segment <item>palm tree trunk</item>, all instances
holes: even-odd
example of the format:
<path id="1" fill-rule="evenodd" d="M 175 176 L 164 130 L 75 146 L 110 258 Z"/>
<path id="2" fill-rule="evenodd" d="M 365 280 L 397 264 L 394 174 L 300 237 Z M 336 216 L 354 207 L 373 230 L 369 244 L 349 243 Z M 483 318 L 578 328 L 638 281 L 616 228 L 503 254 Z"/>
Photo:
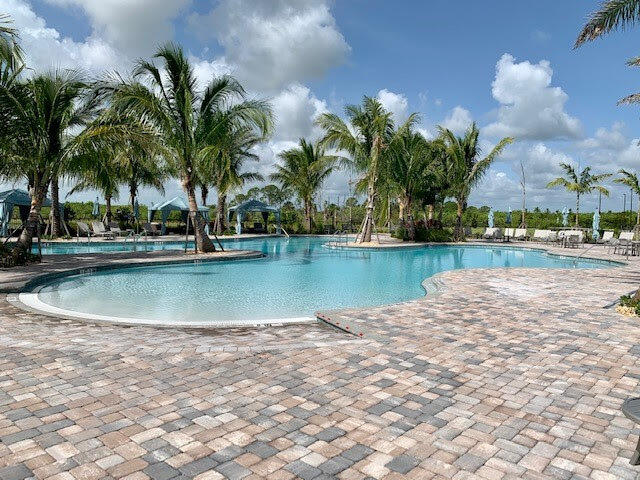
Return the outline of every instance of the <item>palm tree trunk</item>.
<path id="1" fill-rule="evenodd" d="M 216 234 L 220 235 L 226 231 L 226 194 L 219 194 L 218 196 L 216 214 Z"/>
<path id="2" fill-rule="evenodd" d="M 636 228 L 637 230 L 640 226 L 640 209 L 639 207 L 637 214 Z M 640 199 L 640 196 L 639 197 Z M 640 204 L 640 201 L 639 202 Z"/>
<path id="3" fill-rule="evenodd" d="M 27 256 L 31 251 L 33 237 L 38 233 L 38 225 L 40 221 L 40 214 L 42 205 L 46 196 L 47 186 L 43 184 L 38 174 L 34 180 L 34 185 L 31 190 L 31 202 L 29 214 L 25 224 L 25 226 L 14 247 L 11 254 L 14 264 L 24 264 L 27 260 Z"/>
<path id="4" fill-rule="evenodd" d="M 129 184 L 130 204 L 132 212 L 132 215 L 135 210 L 135 202 L 137 194 L 137 186 L 136 182 L 132 181 L 131 180 Z"/>
<path id="5" fill-rule="evenodd" d="M 108 193 L 106 196 L 105 194 L 106 211 L 106 215 L 107 224 L 109 224 L 112 220 L 112 204 L 111 206 L 112 196 Z"/>
<path id="6" fill-rule="evenodd" d="M 405 217 L 405 207 L 404 203 L 400 197 L 398 204 L 399 207 L 398 218 L 401 224 L 404 223 Z"/>
<path id="7" fill-rule="evenodd" d="M 414 219 L 412 213 L 412 200 L 410 196 L 406 196 L 403 200 L 405 206 L 407 231 L 408 237 L 410 241 L 415 241 L 416 231 Z"/>
<path id="8" fill-rule="evenodd" d="M 428 211 L 428 215 L 427 220 L 431 221 L 432 220 L 434 219 L 434 212 L 435 208 L 433 204 L 429 204 L 427 207 Z"/>
<path id="9" fill-rule="evenodd" d="M 580 200 L 580 196 L 581 195 L 577 194 L 576 207 L 575 223 L 575 227 L 579 227 L 579 210 Z"/>
<path id="10" fill-rule="evenodd" d="M 458 199 L 457 202 L 456 225 L 455 224 L 454 238 L 456 241 L 460 241 L 464 239 L 464 234 L 462 224 L 462 217 L 464 205 L 463 199 Z"/>
<path id="11" fill-rule="evenodd" d="M 195 190 L 191 178 L 185 177 L 182 182 L 183 188 L 187 194 L 189 206 L 189 215 L 191 219 L 194 230 L 195 243 L 199 252 L 207 253 L 216 251 L 215 246 L 205 231 L 204 221 L 198 213 L 198 209 Z"/>
<path id="12" fill-rule="evenodd" d="M 312 232 L 312 222 L 313 224 L 312 215 L 312 208 L 311 203 L 309 200 L 305 200 L 304 204 L 305 216 L 305 220 L 307 232 L 310 233 Z"/>
<path id="13" fill-rule="evenodd" d="M 54 175 L 51 180 L 51 233 L 52 237 L 59 237 L 62 232 L 62 228 L 60 214 L 59 189 L 59 181 L 58 176 Z"/>
<path id="14" fill-rule="evenodd" d="M 202 205 L 205 206 L 207 205 L 208 188 L 206 185 L 202 185 L 201 188 L 201 197 Z"/>

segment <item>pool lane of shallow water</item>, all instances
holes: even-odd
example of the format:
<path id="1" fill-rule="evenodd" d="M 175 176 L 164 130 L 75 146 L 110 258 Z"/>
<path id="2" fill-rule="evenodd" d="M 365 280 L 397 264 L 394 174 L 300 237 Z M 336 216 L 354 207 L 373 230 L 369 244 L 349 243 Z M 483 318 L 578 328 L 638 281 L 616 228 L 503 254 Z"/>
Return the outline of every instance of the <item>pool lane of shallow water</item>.
<path id="1" fill-rule="evenodd" d="M 259 250 L 266 254 L 264 259 L 108 270 L 59 279 L 42 287 L 38 294 L 39 301 L 55 307 L 82 313 L 151 320 L 161 323 L 218 322 L 273 319 L 312 316 L 315 311 L 349 307 L 363 307 L 395 303 L 422 297 L 425 293 L 422 287 L 423 280 L 439 272 L 455 269 L 498 267 L 598 268 L 606 264 L 547 255 L 541 251 L 501 247 L 437 246 L 422 248 L 364 251 L 326 248 L 326 238 L 299 237 L 290 239 L 276 238 L 226 242 L 228 248 Z"/>

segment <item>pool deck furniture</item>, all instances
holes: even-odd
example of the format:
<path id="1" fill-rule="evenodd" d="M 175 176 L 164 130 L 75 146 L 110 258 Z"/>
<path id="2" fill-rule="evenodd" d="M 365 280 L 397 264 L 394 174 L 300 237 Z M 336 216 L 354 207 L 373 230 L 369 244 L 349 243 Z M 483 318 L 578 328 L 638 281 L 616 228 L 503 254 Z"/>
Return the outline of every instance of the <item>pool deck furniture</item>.
<path id="1" fill-rule="evenodd" d="M 94 236 L 103 237 L 109 240 L 115 240 L 115 232 L 112 232 L 106 229 L 103 223 L 99 221 L 93 221 L 91 225 L 92 225 L 93 233 Z"/>
<path id="2" fill-rule="evenodd" d="M 542 269 L 485 269 L 448 271 L 438 275 L 439 292 L 402 304 L 325 313 L 342 325 L 367 326 L 367 335 L 360 337 L 323 323 L 277 327 L 191 330 L 107 325 L 52 318 L 19 309 L 8 302 L 0 302 L 0 419 L 0 478 L 207 478 L 568 479 L 635 479 L 640 468 L 629 463 L 637 444 L 637 424 L 622 413 L 623 400 L 637 390 L 640 370 L 638 319 L 620 315 L 609 305 L 638 282 L 640 257 L 630 257 L 622 267 L 589 271 L 567 269 L 562 275 Z M 565 250 L 556 245 L 521 244 L 526 247 L 543 248 L 554 254 L 579 256 L 580 250 Z M 96 261 L 132 262 L 129 256 L 96 254 Z M 597 247 L 588 254 L 603 259 L 620 259 Z M 93 265 L 88 254 L 74 257 L 75 266 Z"/>
<path id="3" fill-rule="evenodd" d="M 635 424 L 640 424 L 640 398 L 636 397 L 625 400 L 622 406 L 622 411 L 626 417 L 632 420 Z M 632 465 L 640 465 L 640 437 L 638 443 L 629 463 Z"/>
<path id="4" fill-rule="evenodd" d="M 516 228 L 514 232 L 514 237 L 513 235 L 514 240 L 524 241 L 528 238 L 527 233 L 527 229 L 525 228 Z"/>
<path id="5" fill-rule="evenodd" d="M 78 221 L 76 224 L 77 228 L 77 238 L 84 237 L 88 237 L 86 238 L 90 239 L 92 235 L 92 231 L 86 223 Z"/>
<path id="6" fill-rule="evenodd" d="M 503 238 L 502 229 L 497 227 L 487 227 L 483 235 L 483 238 L 487 240 L 498 240 Z"/>
<path id="7" fill-rule="evenodd" d="M 129 232 L 125 231 L 122 230 L 117 222 L 111 221 L 113 222 L 109 222 L 109 231 L 110 231 L 116 236 L 123 235 L 127 235 L 128 233 Z"/>
<path id="8" fill-rule="evenodd" d="M 535 229 L 532 237 L 532 241 L 537 242 L 544 242 L 546 241 L 548 237 L 550 232 L 549 230 Z"/>
<path id="9" fill-rule="evenodd" d="M 625 255 L 633 254 L 633 243 L 635 234 L 631 231 L 622 231 L 619 236 L 617 242 L 613 243 L 612 242 L 614 255 L 618 253 Z"/>
<path id="10" fill-rule="evenodd" d="M 161 233 L 154 224 L 147 222 L 146 222 L 142 224 L 143 231 L 148 235 L 153 236 L 159 236 L 162 234 Z"/>

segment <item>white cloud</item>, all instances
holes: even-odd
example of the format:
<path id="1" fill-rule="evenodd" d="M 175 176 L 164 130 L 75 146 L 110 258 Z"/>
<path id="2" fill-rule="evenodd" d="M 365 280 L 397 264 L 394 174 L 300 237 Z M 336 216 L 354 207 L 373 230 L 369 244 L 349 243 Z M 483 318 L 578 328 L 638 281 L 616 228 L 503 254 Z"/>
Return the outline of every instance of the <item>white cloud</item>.
<path id="1" fill-rule="evenodd" d="M 278 141 L 287 140 L 296 142 L 300 138 L 310 139 L 314 141 L 318 139 L 322 133 L 314 123 L 317 117 L 323 113 L 328 112 L 327 103 L 314 96 L 308 87 L 298 84 L 292 84 L 270 100 L 271 101 L 276 121 L 274 140 Z"/>
<path id="2" fill-rule="evenodd" d="M 408 101 L 405 95 L 392 92 L 386 89 L 383 89 L 378 92 L 377 97 L 378 100 L 387 111 L 392 113 L 395 124 L 398 125 L 404 122 L 408 117 Z"/>
<path id="3" fill-rule="evenodd" d="M 618 151 L 625 149 L 629 143 L 623 132 L 625 126 L 623 122 L 615 122 L 610 129 L 602 127 L 597 130 L 594 136 L 578 142 L 577 146 L 586 149 L 600 149 Z"/>
<path id="4" fill-rule="evenodd" d="M 551 87 L 553 71 L 548 61 L 543 60 L 536 64 L 525 61 L 516 64 L 514 56 L 504 54 L 496 65 L 496 75 L 492 85 L 492 95 L 500 104 L 497 114 L 497 121 L 485 127 L 485 134 L 498 137 L 513 136 L 519 139 L 547 140 L 554 139 L 569 139 L 582 137 L 580 121 L 564 111 L 568 96 L 560 87 Z"/>
<path id="5" fill-rule="evenodd" d="M 95 35 L 105 39 L 119 50 L 128 54 L 132 57 L 149 54 L 160 44 L 173 38 L 174 30 L 171 22 L 186 6 L 190 4 L 192 0 L 46 0 L 48 3 L 64 7 L 80 7 L 88 17 Z"/>
<path id="6" fill-rule="evenodd" d="M 467 110 L 460 106 L 456 106 L 451 110 L 449 114 L 440 124 L 443 128 L 447 128 L 457 135 L 461 134 L 472 124 L 473 120 L 471 113 Z"/>
<path id="7" fill-rule="evenodd" d="M 351 49 L 340 32 L 326 2 L 321 0 L 301 0 L 294 2 L 283 0 L 262 0 L 258 2 L 247 0 L 222 0 L 214 9 L 205 15 L 195 14 L 190 16 L 189 23 L 194 30 L 207 37 L 214 36 L 225 50 L 225 62 L 235 66 L 238 78 L 250 89 L 275 91 L 293 82 L 299 82 L 319 77 L 331 68 L 344 62 Z"/>
<path id="8" fill-rule="evenodd" d="M 45 71 L 57 68 L 79 68 L 94 73 L 100 72 L 114 68 L 122 63 L 121 55 L 108 43 L 96 36 L 90 36 L 82 42 L 76 42 L 72 39 L 61 35 L 56 29 L 48 27 L 44 19 L 36 15 L 29 4 L 23 0 L 4 0 L 2 11 L 10 15 L 14 23 L 15 28 L 19 30 L 21 44 L 27 56 L 27 65 L 36 72 Z"/>

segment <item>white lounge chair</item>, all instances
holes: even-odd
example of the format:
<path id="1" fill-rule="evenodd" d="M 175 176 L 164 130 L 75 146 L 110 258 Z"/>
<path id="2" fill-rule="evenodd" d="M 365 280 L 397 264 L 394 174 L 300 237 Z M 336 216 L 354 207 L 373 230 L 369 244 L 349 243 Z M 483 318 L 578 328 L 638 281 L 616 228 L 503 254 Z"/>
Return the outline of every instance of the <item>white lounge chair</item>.
<path id="1" fill-rule="evenodd" d="M 110 221 L 112 222 L 109 222 L 109 230 L 117 236 L 119 235 L 123 235 L 127 232 L 122 231 L 120 228 L 118 223 L 114 221 Z"/>
<path id="2" fill-rule="evenodd" d="M 86 223 L 78 221 L 76 224 L 77 228 L 77 237 L 86 236 L 89 240 L 92 235 L 92 233 L 89 227 Z"/>
<path id="3" fill-rule="evenodd" d="M 630 231 L 622 231 L 619 236 L 616 242 L 611 244 L 614 246 L 614 254 L 620 252 L 628 255 L 632 249 L 634 236 L 634 232 Z"/>
<path id="4" fill-rule="evenodd" d="M 501 239 L 502 237 L 502 231 L 501 229 L 497 227 L 493 227 L 491 228 L 487 227 L 483 236 L 484 239 L 491 240 Z"/>
<path id="5" fill-rule="evenodd" d="M 597 243 L 601 243 L 607 245 L 611 244 L 615 240 L 614 231 L 604 231 L 602 236 L 598 241 Z"/>
<path id="6" fill-rule="evenodd" d="M 533 241 L 542 242 L 546 241 L 547 238 L 550 232 L 549 230 L 536 229 L 534 232 L 532 239 Z"/>
<path id="7" fill-rule="evenodd" d="M 516 228 L 513 236 L 514 240 L 522 240 L 522 241 L 526 240 L 527 236 L 527 229 L 523 228 Z"/>
<path id="8" fill-rule="evenodd" d="M 504 235 L 506 237 L 510 239 L 513 239 L 515 236 L 515 229 L 513 228 L 505 228 Z"/>

